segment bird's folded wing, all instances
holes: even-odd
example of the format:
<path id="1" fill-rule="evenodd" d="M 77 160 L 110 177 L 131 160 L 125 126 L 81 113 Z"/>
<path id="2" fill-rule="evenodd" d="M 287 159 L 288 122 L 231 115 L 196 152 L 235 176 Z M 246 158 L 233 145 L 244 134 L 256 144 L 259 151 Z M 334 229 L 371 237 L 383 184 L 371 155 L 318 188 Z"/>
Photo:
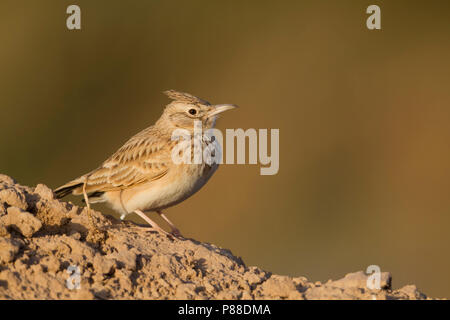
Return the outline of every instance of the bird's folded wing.
<path id="1" fill-rule="evenodd" d="M 171 149 L 172 141 L 159 141 L 155 139 L 144 139 L 137 136 L 129 140 L 129 141 L 98 168 L 87 175 L 87 192 L 99 191 L 104 192 L 124 189 L 159 179 L 167 174 L 170 165 L 172 161 L 171 156 Z"/>

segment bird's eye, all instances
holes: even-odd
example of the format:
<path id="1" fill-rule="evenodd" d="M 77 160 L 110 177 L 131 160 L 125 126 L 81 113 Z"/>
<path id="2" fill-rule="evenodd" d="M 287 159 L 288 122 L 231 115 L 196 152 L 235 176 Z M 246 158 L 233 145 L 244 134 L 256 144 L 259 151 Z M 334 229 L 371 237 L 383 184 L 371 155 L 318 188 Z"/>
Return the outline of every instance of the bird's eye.
<path id="1" fill-rule="evenodd" d="M 195 115 L 197 112 L 197 110 L 195 109 L 189 109 L 189 111 L 188 111 L 191 115 Z"/>

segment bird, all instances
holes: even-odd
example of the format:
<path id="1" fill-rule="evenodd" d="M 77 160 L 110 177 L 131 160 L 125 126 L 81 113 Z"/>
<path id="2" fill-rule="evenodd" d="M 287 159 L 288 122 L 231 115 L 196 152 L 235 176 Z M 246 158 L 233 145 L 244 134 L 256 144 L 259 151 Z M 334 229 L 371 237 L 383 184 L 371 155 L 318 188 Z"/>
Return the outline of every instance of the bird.
<path id="1" fill-rule="evenodd" d="M 164 234 L 177 237 L 182 236 L 179 230 L 162 211 L 177 204 L 193 195 L 205 185 L 218 168 L 219 163 L 206 161 L 186 162 L 174 161 L 173 153 L 192 152 L 193 148 L 182 147 L 178 152 L 177 146 L 179 141 L 173 138 L 174 130 L 183 130 L 192 137 L 189 141 L 188 146 L 193 142 L 196 124 L 200 124 L 203 130 L 213 129 L 220 113 L 237 108 L 235 104 L 220 104 L 214 105 L 205 100 L 188 93 L 171 90 L 163 91 L 172 100 L 164 109 L 159 119 L 152 125 L 133 136 L 111 156 L 95 169 L 53 190 L 58 200 L 70 194 L 77 195 L 83 195 L 89 209 L 89 203 L 106 203 L 115 211 L 120 213 L 122 221 L 129 213 L 135 213 L 147 222 L 155 230 Z M 170 233 L 166 231 L 147 216 L 150 212 L 155 212 L 168 223 L 171 229 Z M 202 149 L 209 146 L 214 139 L 201 138 Z"/>

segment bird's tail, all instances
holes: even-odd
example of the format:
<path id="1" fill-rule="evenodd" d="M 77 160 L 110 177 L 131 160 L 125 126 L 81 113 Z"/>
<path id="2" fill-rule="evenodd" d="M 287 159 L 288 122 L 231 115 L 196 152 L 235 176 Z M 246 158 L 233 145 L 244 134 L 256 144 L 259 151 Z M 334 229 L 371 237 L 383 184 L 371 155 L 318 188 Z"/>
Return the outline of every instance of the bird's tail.
<path id="1" fill-rule="evenodd" d="M 85 182 L 85 176 L 75 179 L 56 189 L 53 191 L 58 199 L 62 198 L 70 194 L 79 195 L 83 194 L 83 186 Z M 106 201 L 103 197 L 104 193 L 103 191 L 98 191 L 94 189 L 87 185 L 88 192 L 87 195 L 89 199 L 89 203 L 98 203 Z M 84 198 L 82 201 L 85 202 Z"/>
<path id="2" fill-rule="evenodd" d="M 82 188 L 84 184 L 84 177 L 80 177 L 65 184 L 54 190 L 54 194 L 55 192 L 57 199 L 62 198 L 70 194 L 81 194 L 82 192 Z"/>

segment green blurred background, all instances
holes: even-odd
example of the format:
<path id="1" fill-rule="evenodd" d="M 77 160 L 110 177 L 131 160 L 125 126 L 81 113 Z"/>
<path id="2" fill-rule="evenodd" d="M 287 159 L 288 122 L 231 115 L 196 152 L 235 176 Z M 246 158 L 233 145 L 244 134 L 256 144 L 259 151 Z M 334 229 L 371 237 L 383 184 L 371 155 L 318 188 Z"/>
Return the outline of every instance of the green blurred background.
<path id="1" fill-rule="evenodd" d="M 173 1 L 1 0 L 0 8 L 0 171 L 27 185 L 46 184 L 54 188 L 96 167 L 132 135 L 155 122 L 168 100 L 161 92 L 170 88 L 192 93 L 215 103 L 236 103 L 241 109 L 225 114 L 218 123 L 218 128 L 280 128 L 280 170 L 276 176 L 260 176 L 258 165 L 224 165 L 198 194 L 166 212 L 186 236 L 229 248 L 249 265 L 257 265 L 276 273 L 306 276 L 313 280 L 328 280 L 375 264 L 394 275 L 394 288 L 411 282 L 433 297 L 450 297 L 450 147 L 450 3 L 446 1 L 209 1 Z M 66 7 L 71 4 L 80 5 L 82 13 L 82 31 L 69 31 L 66 27 Z M 369 4 L 381 5 L 382 31 L 369 31 L 365 25 Z M 96 206 L 106 214 L 112 210 Z"/>

